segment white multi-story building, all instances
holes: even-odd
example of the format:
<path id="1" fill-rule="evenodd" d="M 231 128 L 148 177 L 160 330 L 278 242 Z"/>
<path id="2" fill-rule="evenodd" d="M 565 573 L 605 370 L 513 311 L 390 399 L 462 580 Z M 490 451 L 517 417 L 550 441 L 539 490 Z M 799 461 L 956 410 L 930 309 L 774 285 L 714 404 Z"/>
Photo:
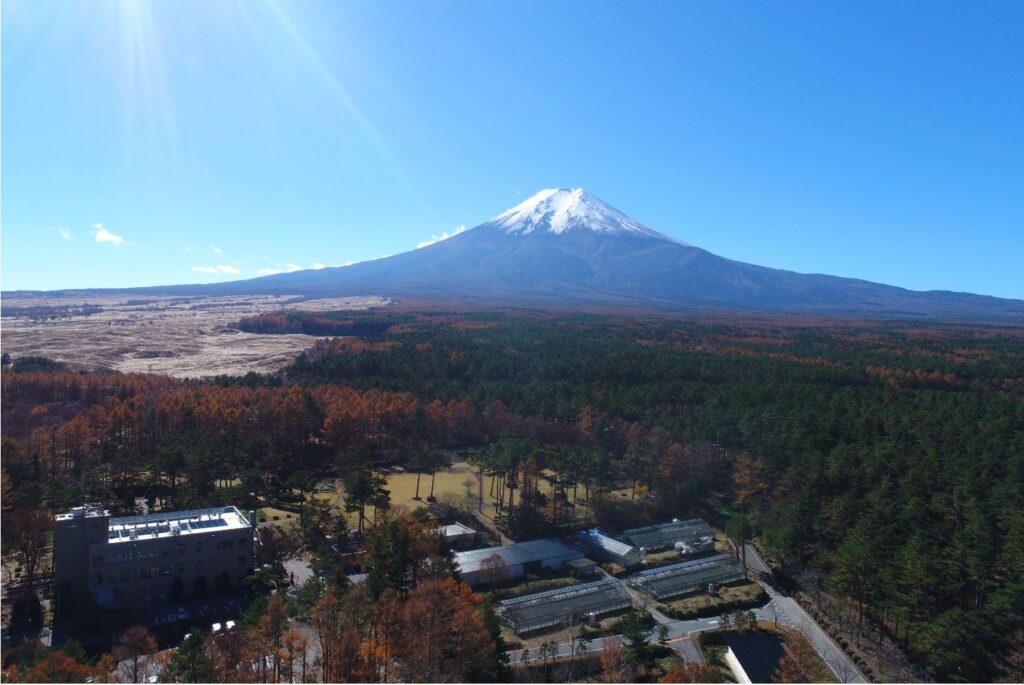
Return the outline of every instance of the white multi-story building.
<path id="1" fill-rule="evenodd" d="M 103 508 L 85 506 L 57 516 L 54 537 L 54 579 L 58 597 L 66 591 L 81 597 L 87 592 L 100 607 L 132 609 L 172 599 L 187 599 L 239 587 L 253 568 L 254 516 L 245 517 L 234 506 L 113 518 Z"/>

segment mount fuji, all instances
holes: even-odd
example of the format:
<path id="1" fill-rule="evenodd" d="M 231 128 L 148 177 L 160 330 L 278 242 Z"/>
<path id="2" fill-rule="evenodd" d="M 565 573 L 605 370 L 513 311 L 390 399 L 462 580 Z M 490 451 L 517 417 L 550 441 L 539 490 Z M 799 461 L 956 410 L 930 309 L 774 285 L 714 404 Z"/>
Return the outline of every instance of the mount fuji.
<path id="1" fill-rule="evenodd" d="M 546 189 L 477 227 L 413 251 L 344 267 L 300 271 L 214 285 L 174 286 L 133 290 L 182 294 L 292 294 L 314 297 L 353 295 L 376 295 L 419 300 L 453 300 L 476 303 L 573 306 L 586 305 L 642 306 L 663 309 L 752 309 L 841 315 L 973 319 L 1024 319 L 1024 301 L 945 291 L 920 292 L 848 278 L 773 269 L 726 259 L 642 225 L 583 189 Z"/>

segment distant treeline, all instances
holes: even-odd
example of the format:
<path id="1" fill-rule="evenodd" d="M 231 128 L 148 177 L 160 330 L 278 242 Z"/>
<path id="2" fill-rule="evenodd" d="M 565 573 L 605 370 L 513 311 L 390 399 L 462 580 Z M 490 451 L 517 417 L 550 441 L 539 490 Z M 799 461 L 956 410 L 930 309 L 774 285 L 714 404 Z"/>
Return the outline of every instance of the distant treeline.
<path id="1" fill-rule="evenodd" d="M 28 318 L 38 320 L 60 318 L 75 316 L 86 316 L 98 313 L 103 310 L 101 306 L 90 304 L 81 305 L 46 305 L 24 306 L 5 306 L 2 310 L 3 316 L 8 317 Z"/>
<path id="2" fill-rule="evenodd" d="M 334 315 L 298 311 L 266 314 L 243 318 L 236 324 L 239 329 L 246 332 L 265 334 L 303 334 L 321 336 L 376 336 L 386 331 L 392 323 L 386 320 L 339 318 Z"/>

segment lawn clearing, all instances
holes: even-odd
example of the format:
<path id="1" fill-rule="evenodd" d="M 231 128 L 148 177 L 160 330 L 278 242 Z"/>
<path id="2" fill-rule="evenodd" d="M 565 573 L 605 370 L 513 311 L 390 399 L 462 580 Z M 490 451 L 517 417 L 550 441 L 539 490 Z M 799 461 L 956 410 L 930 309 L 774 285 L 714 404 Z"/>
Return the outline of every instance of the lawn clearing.
<path id="1" fill-rule="evenodd" d="M 450 493 L 462 498 L 471 497 L 475 509 L 479 494 L 477 472 L 464 462 L 458 462 L 448 469 L 437 471 L 434 477 L 433 495 L 439 500 L 443 494 Z M 419 490 L 420 500 L 415 499 L 417 475 L 414 471 L 385 473 L 387 480 L 387 488 L 391 494 L 391 506 L 402 505 L 412 510 L 420 506 L 428 506 L 427 498 L 431 491 L 431 474 L 425 473 L 419 476 Z"/>

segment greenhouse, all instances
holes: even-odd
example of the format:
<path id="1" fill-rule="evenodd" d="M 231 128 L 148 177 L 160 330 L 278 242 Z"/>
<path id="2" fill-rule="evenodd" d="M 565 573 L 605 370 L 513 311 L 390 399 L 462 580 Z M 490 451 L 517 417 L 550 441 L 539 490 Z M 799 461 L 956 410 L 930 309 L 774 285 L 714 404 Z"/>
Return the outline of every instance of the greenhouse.
<path id="1" fill-rule="evenodd" d="M 656 599 L 664 599 L 699 591 L 705 591 L 710 583 L 719 584 L 746 579 L 746 570 L 729 553 L 715 556 L 699 559 L 646 570 L 629 577 L 628 582 L 632 587 L 646 592 Z"/>
<path id="2" fill-rule="evenodd" d="M 623 537 L 637 547 L 649 552 L 673 548 L 676 542 L 689 542 L 705 536 L 713 536 L 713 531 L 707 522 L 698 518 L 680 521 L 676 520 L 666 523 L 631 529 L 624 532 Z"/>
<path id="3" fill-rule="evenodd" d="M 509 599 L 498 603 L 496 612 L 517 634 L 529 632 L 569 622 L 576 623 L 591 614 L 600 615 L 627 608 L 631 605 L 631 597 L 618 580 L 605 579 L 585 584 L 569 586 Z"/>

